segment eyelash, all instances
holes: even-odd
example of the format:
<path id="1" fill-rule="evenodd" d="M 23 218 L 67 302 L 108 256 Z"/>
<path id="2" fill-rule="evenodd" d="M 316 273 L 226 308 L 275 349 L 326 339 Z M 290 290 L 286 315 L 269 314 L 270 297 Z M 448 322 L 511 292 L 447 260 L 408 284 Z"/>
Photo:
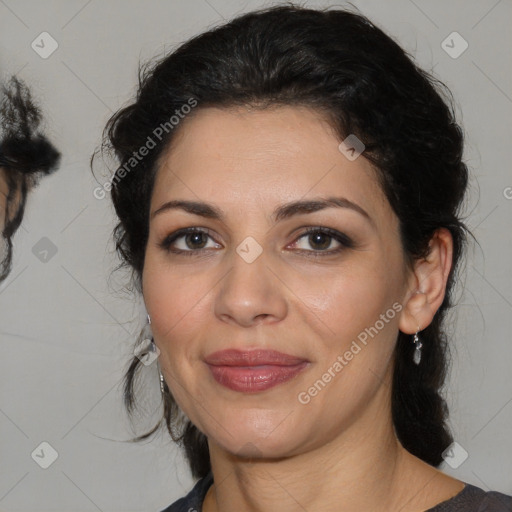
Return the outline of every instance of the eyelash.
<path id="1" fill-rule="evenodd" d="M 315 257 L 327 256 L 339 253 L 348 248 L 353 248 L 355 245 L 349 237 L 338 231 L 330 228 L 322 227 L 309 227 L 301 233 L 293 243 L 297 242 L 308 235 L 320 233 L 327 236 L 332 239 L 336 240 L 340 245 L 338 248 L 329 250 L 311 250 L 297 249 L 303 253 L 307 253 L 308 256 Z M 164 238 L 158 245 L 162 249 L 170 253 L 189 256 L 196 256 L 209 249 L 198 249 L 184 250 L 171 248 L 171 244 L 177 240 L 189 234 L 196 234 L 200 233 L 205 234 L 212 238 L 208 230 L 193 227 L 180 229 Z"/>

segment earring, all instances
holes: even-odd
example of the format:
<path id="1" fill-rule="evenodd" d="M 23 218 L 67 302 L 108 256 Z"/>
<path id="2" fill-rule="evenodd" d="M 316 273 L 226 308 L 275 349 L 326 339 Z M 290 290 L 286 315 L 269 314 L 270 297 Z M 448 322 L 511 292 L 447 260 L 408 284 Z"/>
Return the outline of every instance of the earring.
<path id="1" fill-rule="evenodd" d="M 158 370 L 159 374 L 159 378 L 161 394 L 163 395 L 165 392 L 164 383 L 165 383 L 163 375 L 161 372 L 159 362 L 157 361 Z M 151 321 L 149 314 L 147 315 L 148 323 L 146 326 L 149 330 L 150 329 Z M 150 340 L 153 345 L 155 350 L 158 351 L 158 355 L 159 351 L 154 342 L 151 335 L 151 340 Z"/>
<path id="2" fill-rule="evenodd" d="M 151 327 L 151 320 L 148 313 L 147 318 L 148 321 L 143 330 L 139 347 L 136 351 L 137 356 L 143 364 L 147 366 L 156 360 L 158 369 L 161 393 L 164 394 L 165 390 L 164 385 L 165 381 L 160 369 L 160 365 L 157 357 L 160 355 L 160 351 L 154 342 Z"/>
<path id="3" fill-rule="evenodd" d="M 164 381 L 165 383 L 164 378 L 160 370 L 160 366 L 159 368 L 159 374 L 160 386 L 161 394 L 163 395 L 165 394 Z"/>
<path id="4" fill-rule="evenodd" d="M 417 331 L 414 335 L 413 340 L 413 344 L 415 345 L 415 349 L 413 355 L 413 362 L 417 365 L 419 365 L 421 361 L 422 351 L 422 347 L 423 345 L 418 336 L 419 329 L 419 327 Z"/>

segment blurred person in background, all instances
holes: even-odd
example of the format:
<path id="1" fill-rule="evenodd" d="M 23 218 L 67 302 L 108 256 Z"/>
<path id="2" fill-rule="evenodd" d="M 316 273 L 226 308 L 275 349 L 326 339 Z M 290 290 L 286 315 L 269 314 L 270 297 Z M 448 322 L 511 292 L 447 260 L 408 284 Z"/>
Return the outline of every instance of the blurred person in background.
<path id="1" fill-rule="evenodd" d="M 12 266 L 13 246 L 12 239 L 22 221 L 29 192 L 36 187 L 42 177 L 48 175 L 57 169 L 61 157 L 57 150 L 41 132 L 40 127 L 43 119 L 41 111 L 34 101 L 28 87 L 16 77 L 12 77 L 0 90 L 0 227 L 1 231 L 0 244 L 0 283 L 8 276 Z"/>

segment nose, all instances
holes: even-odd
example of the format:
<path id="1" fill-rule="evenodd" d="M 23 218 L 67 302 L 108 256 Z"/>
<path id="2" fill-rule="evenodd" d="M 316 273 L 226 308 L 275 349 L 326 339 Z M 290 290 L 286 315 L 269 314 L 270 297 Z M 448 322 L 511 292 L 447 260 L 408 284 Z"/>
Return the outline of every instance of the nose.
<path id="1" fill-rule="evenodd" d="M 217 290 L 214 309 L 216 316 L 223 321 L 244 327 L 248 327 L 259 324 L 275 323 L 286 317 L 288 307 L 286 299 L 284 285 L 277 277 L 264 252 L 253 262 L 249 263 L 235 252 L 232 257 L 232 265 L 230 271 L 225 276 Z"/>

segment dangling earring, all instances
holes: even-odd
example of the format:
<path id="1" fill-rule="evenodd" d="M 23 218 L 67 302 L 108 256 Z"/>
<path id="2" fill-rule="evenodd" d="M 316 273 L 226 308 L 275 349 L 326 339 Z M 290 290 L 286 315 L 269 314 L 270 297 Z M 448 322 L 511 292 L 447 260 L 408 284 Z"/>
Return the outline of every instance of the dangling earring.
<path id="1" fill-rule="evenodd" d="M 161 372 L 160 365 L 158 361 L 157 360 L 157 365 L 158 369 L 160 386 L 161 393 L 163 396 L 165 392 L 164 385 L 164 378 L 162 373 Z M 160 352 L 158 348 L 154 343 L 152 336 L 150 325 L 151 325 L 151 320 L 149 314 L 147 315 L 148 323 L 146 327 L 151 334 L 150 335 L 150 341 L 158 355 L 159 355 Z"/>
<path id="2" fill-rule="evenodd" d="M 165 383 L 164 378 L 160 370 L 160 365 L 159 367 L 159 374 L 160 386 L 161 394 L 163 395 L 165 394 L 164 381 Z"/>
<path id="3" fill-rule="evenodd" d="M 422 343 L 418 337 L 419 327 L 417 331 L 414 335 L 413 340 L 415 347 L 415 349 L 413 355 L 413 362 L 417 365 L 419 365 L 421 361 L 422 352 Z"/>
<path id="4" fill-rule="evenodd" d="M 144 365 L 148 366 L 156 360 L 158 369 L 161 393 L 163 395 L 165 391 L 164 384 L 164 378 L 160 370 L 160 366 L 158 360 L 160 353 L 160 351 L 154 342 L 151 327 L 151 320 L 148 313 L 147 318 L 148 321 L 142 332 L 140 340 L 135 350 L 135 354 Z"/>

